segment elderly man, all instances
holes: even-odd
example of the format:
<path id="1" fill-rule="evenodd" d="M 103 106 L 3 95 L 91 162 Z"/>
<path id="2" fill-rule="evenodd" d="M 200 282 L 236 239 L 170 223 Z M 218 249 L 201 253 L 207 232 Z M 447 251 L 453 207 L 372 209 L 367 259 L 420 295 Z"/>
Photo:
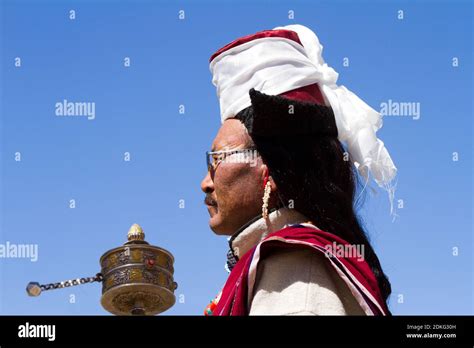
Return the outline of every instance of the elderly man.
<path id="1" fill-rule="evenodd" d="M 374 134 L 381 126 L 381 116 L 343 86 L 336 86 L 337 73 L 324 63 L 318 38 L 310 29 L 299 24 L 263 31 L 237 39 L 217 51 L 210 59 L 210 66 L 220 103 L 222 124 L 207 155 L 208 172 L 201 184 L 210 216 L 210 227 L 216 234 L 230 236 L 227 266 L 230 274 L 222 290 L 204 311 L 209 315 L 390 315 L 386 302 L 391 290 L 390 284 L 356 216 L 354 201 L 358 172 L 367 179 L 369 171 L 379 185 L 387 189 L 393 199 L 393 188 L 390 184 L 397 171 L 384 145 Z"/>

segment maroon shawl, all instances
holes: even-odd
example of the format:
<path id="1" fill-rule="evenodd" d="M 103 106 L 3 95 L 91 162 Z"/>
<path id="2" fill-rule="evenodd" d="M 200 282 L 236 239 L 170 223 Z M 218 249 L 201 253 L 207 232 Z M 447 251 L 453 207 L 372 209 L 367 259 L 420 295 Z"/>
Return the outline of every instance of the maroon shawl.
<path id="1" fill-rule="evenodd" d="M 335 253 L 330 253 L 325 247 L 329 245 L 333 246 L 335 241 L 338 245 L 349 245 L 346 241 L 333 234 L 313 228 L 300 225 L 293 225 L 270 234 L 245 254 L 237 263 L 230 274 L 224 286 L 217 306 L 212 315 L 229 316 L 243 316 L 249 314 L 249 299 L 253 294 L 258 263 L 263 258 L 277 248 L 307 247 L 317 252 L 321 252 L 326 255 L 328 260 L 340 277 L 344 280 L 362 308 L 367 315 L 390 315 L 380 292 L 376 278 L 367 262 L 356 257 L 340 257 Z"/>

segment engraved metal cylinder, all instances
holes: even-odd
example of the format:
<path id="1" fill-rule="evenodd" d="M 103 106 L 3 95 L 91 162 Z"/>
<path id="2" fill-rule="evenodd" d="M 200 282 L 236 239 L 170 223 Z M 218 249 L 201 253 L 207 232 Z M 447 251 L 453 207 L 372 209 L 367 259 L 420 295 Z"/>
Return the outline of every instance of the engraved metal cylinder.
<path id="1" fill-rule="evenodd" d="M 174 258 L 170 252 L 162 248 L 150 245 L 144 240 L 144 235 L 140 238 L 129 232 L 129 241 L 122 246 L 109 250 L 100 258 L 101 272 L 103 276 L 101 305 L 109 312 L 116 315 L 154 315 L 164 312 L 175 304 L 174 290 L 178 287 L 173 279 L 174 267 Z"/>

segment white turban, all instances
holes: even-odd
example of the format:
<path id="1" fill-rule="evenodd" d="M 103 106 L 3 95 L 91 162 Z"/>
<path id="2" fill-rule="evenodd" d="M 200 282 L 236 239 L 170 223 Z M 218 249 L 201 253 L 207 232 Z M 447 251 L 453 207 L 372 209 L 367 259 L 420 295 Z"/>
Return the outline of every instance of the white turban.
<path id="1" fill-rule="evenodd" d="M 253 88 L 268 95 L 278 95 L 302 87 L 317 83 L 328 106 L 333 110 L 338 131 L 338 139 L 346 145 L 354 164 L 362 176 L 368 181 L 370 173 L 377 184 L 388 191 L 391 207 L 391 213 L 393 213 L 394 186 L 391 181 L 396 177 L 397 170 L 383 142 L 377 138 L 376 133 L 382 126 L 382 116 L 344 86 L 337 86 L 338 73 L 324 62 L 322 55 L 323 47 L 315 33 L 307 27 L 300 25 L 283 26 L 272 29 L 296 32 L 300 42 L 279 35 L 258 36 L 253 39 L 250 35 L 242 42 L 225 50 L 226 46 L 211 59 L 210 69 L 213 76 L 212 83 L 216 86 L 220 104 L 222 122 L 234 116 L 240 111 L 251 105 L 249 90 Z"/>

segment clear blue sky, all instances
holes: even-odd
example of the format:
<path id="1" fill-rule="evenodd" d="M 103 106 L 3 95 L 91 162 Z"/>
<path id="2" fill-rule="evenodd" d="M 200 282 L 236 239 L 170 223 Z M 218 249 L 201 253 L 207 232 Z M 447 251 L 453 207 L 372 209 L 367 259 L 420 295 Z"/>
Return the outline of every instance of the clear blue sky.
<path id="1" fill-rule="evenodd" d="M 206 171 L 204 156 L 220 124 L 219 107 L 208 66 L 209 55 L 237 37 L 278 26 L 297 23 L 311 27 L 320 37 L 326 61 L 340 73 L 339 81 L 376 109 L 389 100 L 421 103 L 421 118 L 387 116 L 383 128 L 379 133 L 399 170 L 396 199 L 402 199 L 404 207 L 398 210 L 399 217 L 392 223 L 386 193 L 367 197 L 361 215 L 394 290 L 389 305 L 394 314 L 473 314 L 472 130 L 473 98 L 472 69 L 472 3 L 465 1 L 404 2 L 346 1 L 199 1 L 1 1 L 1 9 L 1 128 L 0 243 L 39 244 L 39 260 L 0 258 L 0 314 L 108 314 L 99 305 L 101 286 L 96 284 L 48 292 L 37 298 L 26 297 L 25 286 L 30 280 L 50 282 L 94 274 L 100 270 L 98 262 L 102 253 L 123 243 L 130 224 L 137 222 L 144 228 L 148 241 L 170 250 L 176 256 L 175 277 L 183 303 L 177 303 L 167 314 L 201 314 L 210 299 L 217 293 L 228 275 L 224 269 L 227 241 L 208 229 L 208 216 L 199 184 Z M 55 117 L 55 104 L 63 100 L 96 102 L 96 119 Z M 124 57 L 131 57 L 131 67 L 123 67 Z M 131 162 L 123 162 L 124 151 L 131 154 Z M 178 20 L 178 10 L 185 10 L 185 20 Z M 69 209 L 69 199 L 76 199 L 76 209 Z M 69 20 L 70 9 L 76 10 L 76 20 Z M 295 10 L 295 20 L 288 19 L 288 10 Z M 343 57 L 349 57 L 350 67 L 343 67 Z M 21 57 L 21 68 L 15 67 L 15 57 Z M 404 10 L 404 20 L 397 19 L 399 9 Z M 458 58 L 459 67 L 452 67 L 453 56 Z M 179 104 L 185 104 L 185 115 L 179 113 Z M 21 162 L 15 162 L 15 152 L 21 152 Z M 452 161 L 453 152 L 458 152 L 459 161 Z M 76 303 L 69 303 L 70 295 L 75 294 Z M 453 256 L 453 247 L 458 247 L 459 256 Z M 181 199 L 185 200 L 185 209 L 178 207 Z"/>

